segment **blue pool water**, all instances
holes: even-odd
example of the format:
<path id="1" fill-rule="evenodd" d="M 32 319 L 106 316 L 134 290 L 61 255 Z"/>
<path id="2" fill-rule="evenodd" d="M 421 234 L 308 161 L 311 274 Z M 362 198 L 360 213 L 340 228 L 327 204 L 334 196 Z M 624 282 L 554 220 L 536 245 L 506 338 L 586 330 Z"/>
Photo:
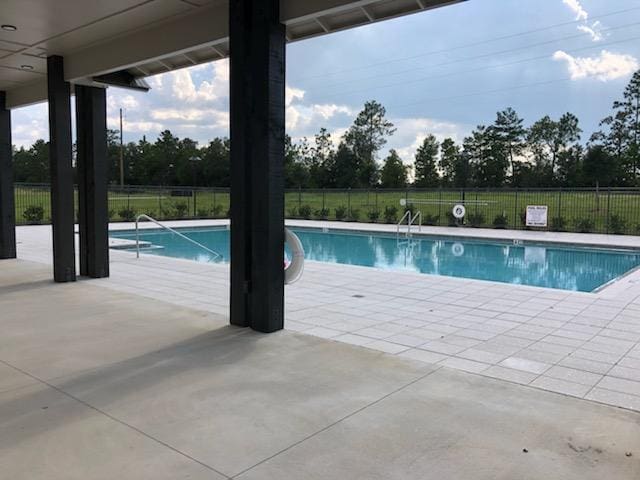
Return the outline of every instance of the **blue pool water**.
<path id="1" fill-rule="evenodd" d="M 640 251 L 609 250 L 539 244 L 514 245 L 508 242 L 432 237 L 414 237 L 409 241 L 392 235 L 337 231 L 324 231 L 317 229 L 294 229 L 304 247 L 306 259 L 323 262 L 346 264 L 441 275 L 588 292 L 593 290 L 640 265 Z M 211 257 L 206 251 L 167 231 L 154 229 L 141 231 L 140 238 L 153 244 L 155 248 L 146 249 L 145 253 L 188 259 L 203 262 L 211 261 Z M 215 227 L 213 228 L 179 229 L 181 233 L 223 255 L 223 261 L 229 260 L 229 229 Z M 110 237 L 135 239 L 135 232 L 131 231 L 110 232 Z"/>

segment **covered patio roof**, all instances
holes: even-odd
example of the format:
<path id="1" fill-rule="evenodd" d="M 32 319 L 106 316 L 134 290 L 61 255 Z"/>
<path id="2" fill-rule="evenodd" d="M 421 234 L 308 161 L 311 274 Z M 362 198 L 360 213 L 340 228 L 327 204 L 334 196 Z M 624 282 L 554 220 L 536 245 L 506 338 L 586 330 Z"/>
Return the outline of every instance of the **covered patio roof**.
<path id="1" fill-rule="evenodd" d="M 108 2 L 77 0 L 5 0 L 3 4 L 0 35 L 0 90 L 7 91 L 7 108 L 14 108 L 43 101 L 47 99 L 46 58 L 55 54 L 65 58 L 64 79 L 70 83 L 92 86 L 104 86 L 104 80 L 96 77 L 117 72 L 133 80 L 227 57 L 229 52 L 229 2 L 224 0 L 112 0 Z M 465 0 L 281 0 L 281 22 L 286 26 L 286 40 L 291 42 L 395 17 L 460 2 Z"/>

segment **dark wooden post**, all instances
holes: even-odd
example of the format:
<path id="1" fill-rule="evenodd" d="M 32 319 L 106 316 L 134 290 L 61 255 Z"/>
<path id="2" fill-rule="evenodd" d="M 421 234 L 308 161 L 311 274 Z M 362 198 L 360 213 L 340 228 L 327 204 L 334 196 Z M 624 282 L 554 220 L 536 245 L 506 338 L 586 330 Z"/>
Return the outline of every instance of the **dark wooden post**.
<path id="1" fill-rule="evenodd" d="M 108 181 L 106 123 L 106 89 L 76 85 L 75 89 L 76 101 L 77 157 L 79 245 L 80 274 L 94 278 L 109 277 L 108 224 L 108 216 L 107 193 Z"/>
<path id="2" fill-rule="evenodd" d="M 12 162 L 11 117 L 10 111 L 6 106 L 6 92 L 0 90 L 0 259 L 10 259 L 16 257 L 15 220 L 14 191 L 14 184 Z"/>
<path id="3" fill-rule="evenodd" d="M 54 281 L 59 282 L 76 281 L 75 263 L 74 230 L 74 194 L 72 160 L 71 120 L 70 97 L 70 84 L 64 80 L 63 58 L 59 56 L 49 56 L 47 60 L 47 71 L 50 141 L 51 206 L 53 246 Z"/>
<path id="4" fill-rule="evenodd" d="M 284 180 L 283 175 L 285 112 L 285 27 L 279 21 L 279 0 L 239 0 L 230 3 L 230 94 L 231 178 L 231 324 L 249 327 L 262 332 L 270 332 L 284 328 L 284 284 L 283 261 L 284 229 Z"/>

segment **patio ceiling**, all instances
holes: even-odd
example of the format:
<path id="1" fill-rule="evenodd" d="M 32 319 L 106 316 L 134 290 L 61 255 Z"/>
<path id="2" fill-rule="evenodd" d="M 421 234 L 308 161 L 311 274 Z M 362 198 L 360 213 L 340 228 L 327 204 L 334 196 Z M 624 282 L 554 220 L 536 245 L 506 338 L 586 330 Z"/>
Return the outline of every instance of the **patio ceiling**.
<path id="1" fill-rule="evenodd" d="M 62 55 L 65 59 L 65 80 L 76 84 L 97 85 L 93 77 L 119 71 L 135 79 L 182 68 L 227 57 L 229 51 L 228 32 L 228 0 L 55 0 L 4 0 L 0 17 L 0 90 L 7 90 L 7 106 L 13 108 L 43 101 L 46 97 L 46 57 L 52 55 Z M 286 26 L 287 41 L 296 41 L 361 25 L 459 2 L 463 0 L 281 0 L 281 20 Z"/>

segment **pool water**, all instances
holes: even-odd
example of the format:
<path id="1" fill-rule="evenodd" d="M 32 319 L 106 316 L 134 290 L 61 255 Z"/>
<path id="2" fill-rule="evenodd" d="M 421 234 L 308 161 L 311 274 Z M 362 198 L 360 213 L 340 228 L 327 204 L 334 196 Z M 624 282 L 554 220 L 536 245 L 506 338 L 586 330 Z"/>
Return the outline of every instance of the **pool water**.
<path id="1" fill-rule="evenodd" d="M 507 241 L 502 241 L 416 236 L 409 240 L 389 234 L 359 232 L 325 231 L 318 229 L 293 229 L 302 242 L 307 260 L 409 271 L 414 272 L 587 292 L 592 291 L 640 265 L 640 251 L 585 248 L 569 245 L 533 244 L 516 245 Z M 213 261 L 210 254 L 182 238 L 166 230 L 141 230 L 140 239 L 151 243 L 154 247 L 143 250 L 146 253 L 206 262 Z M 224 262 L 229 260 L 229 229 L 212 227 L 206 228 L 178 229 L 181 233 L 221 254 Z M 116 231 L 109 234 L 115 238 L 135 239 L 135 231 Z"/>

